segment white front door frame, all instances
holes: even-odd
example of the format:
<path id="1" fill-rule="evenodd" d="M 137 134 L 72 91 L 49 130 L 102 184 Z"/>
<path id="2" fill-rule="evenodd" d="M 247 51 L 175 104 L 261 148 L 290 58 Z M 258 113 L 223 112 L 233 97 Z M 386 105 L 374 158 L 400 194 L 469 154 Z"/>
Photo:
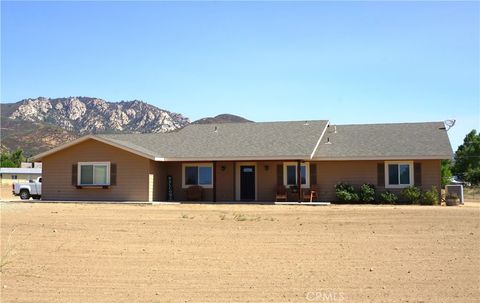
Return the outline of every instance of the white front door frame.
<path id="1" fill-rule="evenodd" d="M 241 166 L 254 166 L 255 168 L 255 201 L 259 200 L 258 199 L 258 181 L 257 174 L 258 176 L 257 166 L 257 162 L 238 162 L 236 163 L 235 172 L 235 195 L 236 201 L 241 201 L 240 197 L 241 189 L 241 183 L 240 178 Z"/>

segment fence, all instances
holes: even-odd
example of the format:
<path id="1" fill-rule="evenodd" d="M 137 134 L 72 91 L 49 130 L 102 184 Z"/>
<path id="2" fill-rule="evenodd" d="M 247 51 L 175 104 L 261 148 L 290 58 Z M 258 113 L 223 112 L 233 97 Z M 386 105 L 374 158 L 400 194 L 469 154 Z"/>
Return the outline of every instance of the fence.
<path id="1" fill-rule="evenodd" d="M 480 202 L 480 186 L 472 186 L 468 187 L 464 187 L 464 200 L 468 202 Z"/>

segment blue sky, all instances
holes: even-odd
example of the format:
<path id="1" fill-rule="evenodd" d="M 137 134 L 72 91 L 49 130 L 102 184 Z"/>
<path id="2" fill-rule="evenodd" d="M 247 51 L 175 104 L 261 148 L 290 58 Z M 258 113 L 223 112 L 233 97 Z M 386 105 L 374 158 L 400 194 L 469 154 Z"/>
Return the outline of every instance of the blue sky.
<path id="1" fill-rule="evenodd" d="M 480 2 L 193 2 L 1 2 L 1 102 L 14 102 L 31 97 L 93 96 L 112 101 L 139 99 L 168 110 L 182 113 L 193 120 L 222 113 L 237 114 L 256 121 L 328 119 L 335 124 L 455 120 L 458 124 L 449 132 L 454 150 L 470 129 L 480 129 Z"/>

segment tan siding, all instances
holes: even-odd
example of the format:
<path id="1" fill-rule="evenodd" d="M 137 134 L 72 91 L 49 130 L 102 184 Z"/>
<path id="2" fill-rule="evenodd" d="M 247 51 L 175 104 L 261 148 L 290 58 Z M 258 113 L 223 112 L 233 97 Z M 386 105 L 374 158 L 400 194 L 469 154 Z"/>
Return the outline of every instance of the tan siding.
<path id="1" fill-rule="evenodd" d="M 257 196 L 259 201 L 274 201 L 276 196 L 277 180 L 277 165 L 284 163 L 279 161 L 264 161 L 257 163 Z"/>
<path id="2" fill-rule="evenodd" d="M 149 165 L 150 160 L 131 153 L 94 140 L 88 140 L 65 149 L 46 157 L 42 160 L 43 164 L 43 199 L 48 200 L 104 200 L 127 201 L 147 201 L 149 197 L 148 183 Z M 71 175 L 72 165 L 78 162 L 88 162 L 91 161 L 108 161 L 117 164 L 117 185 L 106 189 L 96 188 L 84 189 L 78 189 L 71 184 Z"/>
<path id="3" fill-rule="evenodd" d="M 436 187 L 438 191 L 440 191 L 441 185 L 441 160 L 426 160 L 424 161 L 417 161 L 422 163 L 422 190 L 430 190 L 432 186 Z"/>
<path id="4" fill-rule="evenodd" d="M 335 201 L 335 185 L 341 182 L 345 182 L 358 187 L 365 183 L 370 183 L 377 186 L 377 163 L 383 163 L 383 161 L 317 161 L 317 178 L 320 194 L 319 199 L 323 201 Z M 424 160 L 420 161 L 414 161 L 422 164 L 422 190 L 429 190 L 433 184 L 440 190 L 440 160 Z M 378 187 L 377 190 L 382 191 L 386 189 L 383 187 Z M 401 191 L 389 189 L 390 191 L 398 193 Z"/>
<path id="5" fill-rule="evenodd" d="M 233 162 L 217 162 L 216 169 L 217 175 L 216 179 L 217 183 L 217 201 L 234 201 L 235 197 L 234 194 L 234 167 Z M 223 166 L 226 170 L 221 170 Z"/>
<path id="6" fill-rule="evenodd" d="M 167 176 L 166 172 L 165 163 L 150 160 L 149 165 L 149 173 L 151 177 L 149 184 L 149 193 L 152 197 L 152 201 L 162 201 L 166 200 Z"/>
<path id="7" fill-rule="evenodd" d="M 162 201 L 166 200 L 167 175 L 173 176 L 174 196 L 175 201 L 186 201 L 186 189 L 182 189 L 182 162 L 156 162 L 96 141 L 89 140 L 44 158 L 43 162 L 44 194 L 44 199 L 61 200 L 109 200 Z M 335 201 L 335 183 L 346 182 L 358 187 L 364 183 L 371 183 L 377 186 L 377 164 L 384 161 L 316 161 L 317 181 L 319 188 L 319 199 L 323 201 Z M 81 161 L 109 161 L 117 164 L 117 185 L 107 189 L 78 189 L 71 185 L 71 165 Z M 256 165 L 257 181 L 257 201 L 274 201 L 276 188 L 277 166 L 284 161 L 257 161 Z M 231 161 L 217 162 L 216 168 L 217 179 L 217 201 L 235 201 L 235 162 Z M 425 160 L 417 162 L 422 163 L 422 188 L 427 191 L 433 185 L 440 189 L 440 160 Z M 204 189 L 204 201 L 213 201 L 213 189 Z"/>

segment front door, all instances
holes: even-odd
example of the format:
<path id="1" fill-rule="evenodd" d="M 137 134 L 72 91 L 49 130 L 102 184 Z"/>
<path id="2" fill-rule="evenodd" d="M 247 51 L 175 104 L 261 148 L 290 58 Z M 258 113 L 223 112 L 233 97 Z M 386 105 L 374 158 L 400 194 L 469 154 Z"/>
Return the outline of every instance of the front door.
<path id="1" fill-rule="evenodd" d="M 240 169 L 240 199 L 243 200 L 255 200 L 255 166 L 241 166 Z"/>

